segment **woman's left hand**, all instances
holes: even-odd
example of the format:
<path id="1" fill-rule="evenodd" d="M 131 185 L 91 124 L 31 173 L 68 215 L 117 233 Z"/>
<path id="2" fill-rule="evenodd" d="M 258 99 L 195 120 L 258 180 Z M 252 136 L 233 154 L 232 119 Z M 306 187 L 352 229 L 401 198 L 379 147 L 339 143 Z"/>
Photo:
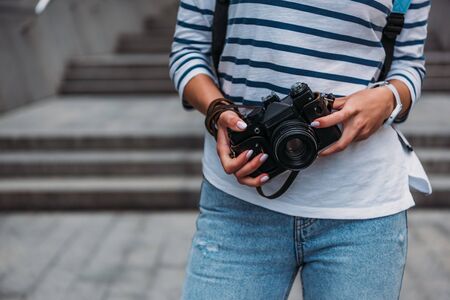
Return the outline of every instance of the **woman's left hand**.
<path id="1" fill-rule="evenodd" d="M 325 156 L 342 151 L 352 142 L 366 139 L 382 126 L 383 122 L 390 116 L 395 106 L 395 98 L 389 87 L 379 87 L 371 89 L 365 89 L 352 94 L 348 96 L 336 99 L 332 107 L 338 111 L 326 116 L 314 120 L 310 125 L 316 128 L 325 128 L 335 125 L 339 123 L 343 123 L 343 130 L 341 138 L 336 142 L 321 152 L 319 156 Z"/>

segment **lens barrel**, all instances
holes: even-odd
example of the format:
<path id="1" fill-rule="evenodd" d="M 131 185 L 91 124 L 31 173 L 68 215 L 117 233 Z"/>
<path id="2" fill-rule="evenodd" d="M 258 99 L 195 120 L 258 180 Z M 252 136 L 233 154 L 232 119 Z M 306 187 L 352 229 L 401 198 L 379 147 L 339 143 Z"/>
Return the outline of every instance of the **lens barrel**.
<path id="1" fill-rule="evenodd" d="M 298 170 L 306 168 L 314 161 L 317 156 L 318 149 L 316 137 L 314 131 L 306 124 L 298 120 L 292 119 L 281 123 L 272 133 L 271 140 L 273 147 L 273 153 L 275 154 L 275 158 L 279 163 L 283 167 L 290 170 Z"/>

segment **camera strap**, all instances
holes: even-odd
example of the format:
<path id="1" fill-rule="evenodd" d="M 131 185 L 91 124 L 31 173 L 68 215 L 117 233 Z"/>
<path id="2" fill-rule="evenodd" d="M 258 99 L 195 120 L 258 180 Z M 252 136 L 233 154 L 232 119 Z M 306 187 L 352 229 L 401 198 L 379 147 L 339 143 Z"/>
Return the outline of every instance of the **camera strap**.
<path id="1" fill-rule="evenodd" d="M 286 180 L 279 190 L 274 193 L 270 195 L 266 195 L 262 189 L 262 187 L 258 187 L 256 188 L 259 195 L 269 199 L 273 199 L 277 198 L 287 191 L 287 190 L 291 185 L 299 173 L 299 171 L 291 171 L 291 172 Z"/>

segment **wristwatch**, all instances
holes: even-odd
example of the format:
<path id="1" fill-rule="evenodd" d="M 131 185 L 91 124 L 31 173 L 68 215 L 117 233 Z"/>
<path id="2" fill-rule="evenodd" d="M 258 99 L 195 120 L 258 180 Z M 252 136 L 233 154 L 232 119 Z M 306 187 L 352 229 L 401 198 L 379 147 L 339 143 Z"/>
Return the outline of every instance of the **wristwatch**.
<path id="1" fill-rule="evenodd" d="M 381 82 L 377 82 L 370 84 L 369 84 L 368 88 L 373 88 L 385 86 L 389 88 L 393 94 L 396 102 L 396 105 L 393 111 L 389 117 L 385 120 L 384 125 L 388 126 L 392 125 L 397 116 L 399 115 L 403 107 L 402 103 L 400 99 L 400 96 L 397 90 L 394 85 L 393 85 L 387 81 L 379 81 Z"/>

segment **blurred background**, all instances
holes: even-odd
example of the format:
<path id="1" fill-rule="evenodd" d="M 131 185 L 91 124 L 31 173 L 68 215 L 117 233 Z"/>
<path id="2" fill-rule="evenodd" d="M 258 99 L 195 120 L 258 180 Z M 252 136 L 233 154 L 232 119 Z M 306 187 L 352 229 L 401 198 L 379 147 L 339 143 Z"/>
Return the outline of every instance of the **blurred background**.
<path id="1" fill-rule="evenodd" d="M 0 0 L 0 300 L 53 299 L 179 299 L 191 239 L 194 232 L 201 175 L 203 119 L 199 112 L 184 112 L 168 76 L 168 59 L 178 4 L 176 0 Z M 409 214 L 409 253 L 401 299 L 450 299 L 450 92 L 450 0 L 433 0 L 428 26 L 429 36 L 426 45 L 427 73 L 422 97 L 402 129 L 413 145 L 432 181 L 434 192 L 430 197 L 414 194 L 418 204 Z M 300 286 L 297 278 L 289 299 L 300 299 Z"/>

